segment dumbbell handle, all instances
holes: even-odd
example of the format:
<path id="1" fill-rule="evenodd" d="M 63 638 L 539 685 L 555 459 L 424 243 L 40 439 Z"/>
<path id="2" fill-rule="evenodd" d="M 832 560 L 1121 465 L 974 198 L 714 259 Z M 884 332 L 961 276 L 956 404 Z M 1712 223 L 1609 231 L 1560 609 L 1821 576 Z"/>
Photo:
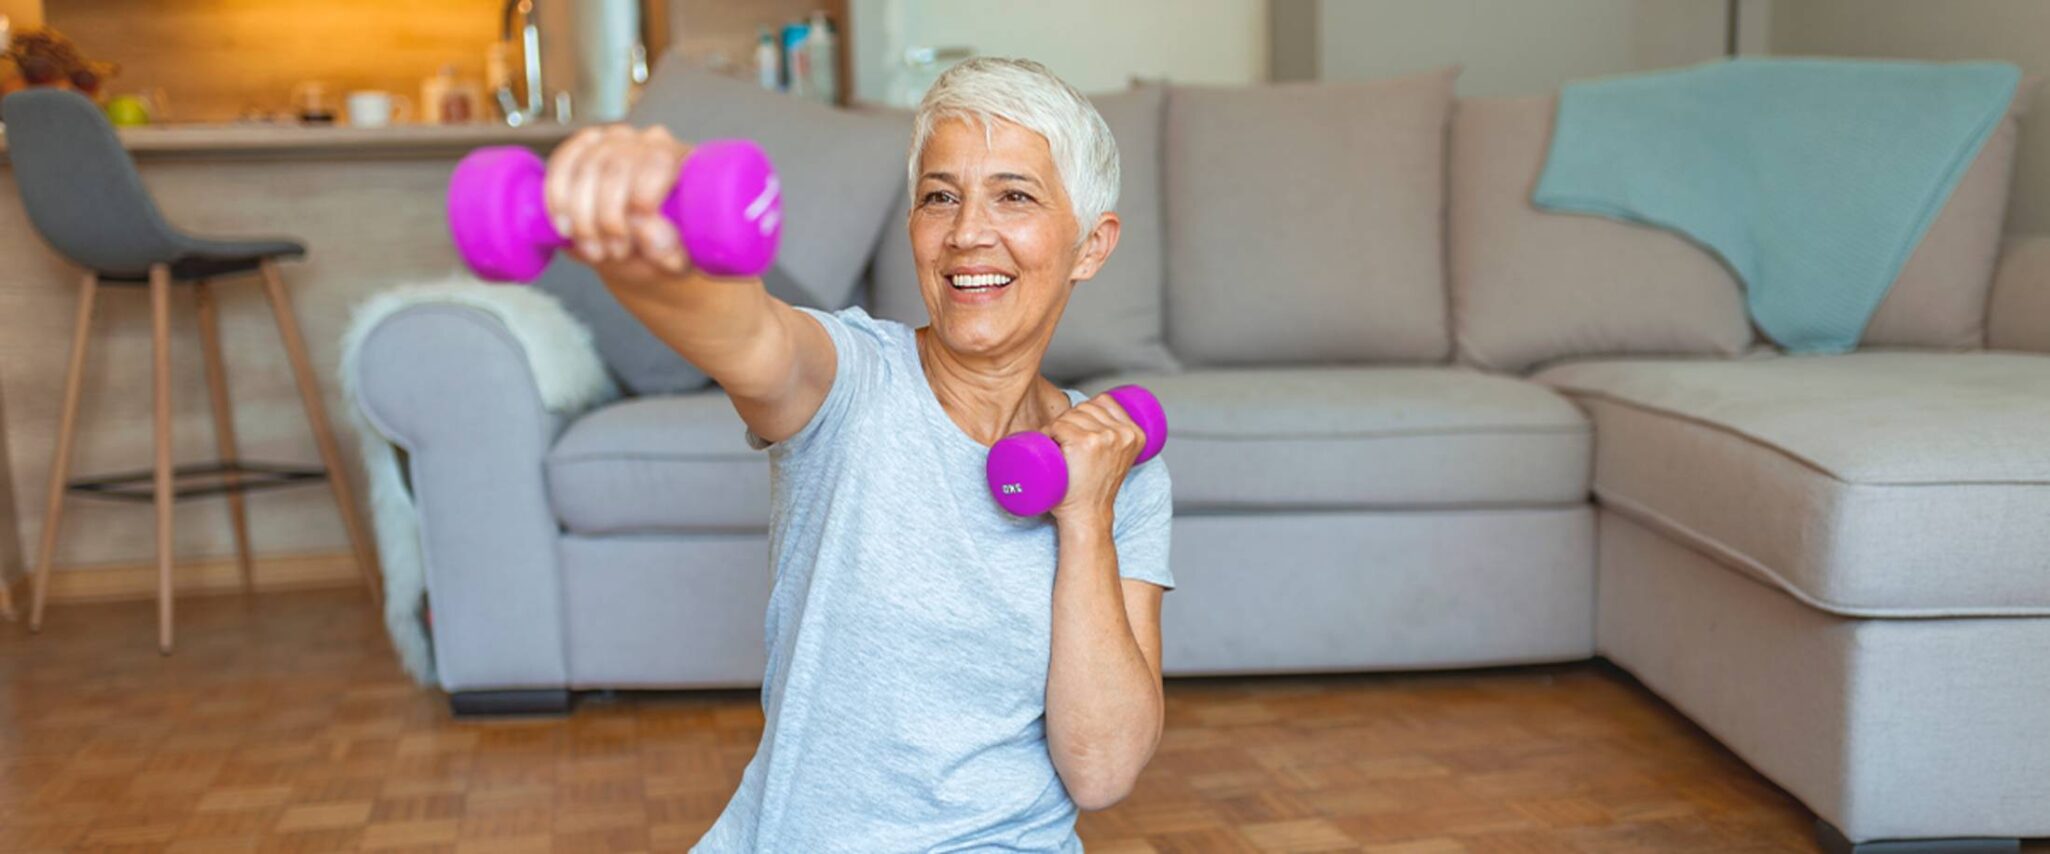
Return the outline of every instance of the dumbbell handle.
<path id="1" fill-rule="evenodd" d="M 714 276 L 755 276 L 766 270 L 775 257 L 781 229 L 780 185 L 765 152 L 748 140 L 709 140 L 697 146 L 685 160 L 674 188 L 662 203 L 661 212 L 676 227 L 681 244 L 695 267 Z M 503 281 L 531 281 L 545 268 L 555 252 L 571 242 L 554 228 L 545 200 L 545 163 L 534 152 L 518 146 L 494 146 L 475 150 L 458 164 L 449 185 L 448 214 L 452 234 L 462 258 L 483 277 Z"/>
<path id="2" fill-rule="evenodd" d="M 1006 437 L 992 447 L 986 462 L 986 477 L 992 496 L 1005 510 L 1020 516 L 1036 516 L 1048 511 L 1064 498 L 1069 483 L 1066 461 L 1057 443 L 1043 432 L 1025 432 Z M 1132 464 L 1136 466 L 1154 458 L 1165 445 L 1167 426 L 1163 409 L 1155 396 L 1139 385 L 1125 385 L 1108 391 L 1146 435 L 1146 443 Z"/>

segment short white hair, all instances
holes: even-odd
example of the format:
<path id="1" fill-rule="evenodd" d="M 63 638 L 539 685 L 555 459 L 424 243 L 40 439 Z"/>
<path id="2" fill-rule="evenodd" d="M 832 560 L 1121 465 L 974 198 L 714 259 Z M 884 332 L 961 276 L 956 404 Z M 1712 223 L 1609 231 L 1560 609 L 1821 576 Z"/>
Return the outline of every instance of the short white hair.
<path id="1" fill-rule="evenodd" d="M 996 120 L 1007 121 L 1044 137 L 1079 224 L 1078 242 L 1085 240 L 1099 216 L 1114 209 L 1119 195 L 1120 168 L 1117 144 L 1105 121 L 1085 96 L 1035 61 L 1011 58 L 979 57 L 963 61 L 941 74 L 921 100 L 915 118 L 907 171 L 914 202 L 922 153 L 936 126 L 943 120 L 971 120 L 982 125 L 987 136 Z"/>

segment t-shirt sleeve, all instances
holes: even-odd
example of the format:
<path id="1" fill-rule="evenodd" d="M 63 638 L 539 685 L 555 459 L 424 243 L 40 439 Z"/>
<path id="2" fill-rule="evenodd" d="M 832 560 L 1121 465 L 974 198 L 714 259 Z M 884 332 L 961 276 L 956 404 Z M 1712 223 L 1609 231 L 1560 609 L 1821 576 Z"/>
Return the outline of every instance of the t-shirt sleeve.
<path id="1" fill-rule="evenodd" d="M 1169 561 L 1172 515 L 1171 481 L 1164 458 L 1156 457 L 1132 470 L 1120 490 L 1112 534 L 1117 553 L 1120 576 L 1150 583 L 1172 590 L 1175 584 Z"/>
<path id="2" fill-rule="evenodd" d="M 802 454 L 807 448 L 831 444 L 863 403 L 874 399 L 873 391 L 882 384 L 886 367 L 884 353 L 886 331 L 858 306 L 832 313 L 799 305 L 798 310 L 815 318 L 827 332 L 836 353 L 834 377 L 827 395 L 809 421 L 793 435 L 779 442 L 768 442 L 747 429 L 745 438 L 751 448 L 767 451 L 772 458 L 785 459 Z"/>

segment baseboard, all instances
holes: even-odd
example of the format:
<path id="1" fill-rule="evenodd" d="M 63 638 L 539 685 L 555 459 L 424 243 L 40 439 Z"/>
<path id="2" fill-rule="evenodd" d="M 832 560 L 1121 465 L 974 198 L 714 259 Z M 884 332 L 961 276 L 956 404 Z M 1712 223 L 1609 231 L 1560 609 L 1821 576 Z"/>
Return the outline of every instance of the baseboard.
<path id="1" fill-rule="evenodd" d="M 52 602 L 109 601 L 155 598 L 157 590 L 157 565 L 153 562 L 69 567 L 53 566 L 47 598 Z M 256 555 L 252 575 L 255 589 L 259 592 L 349 586 L 362 584 L 351 552 L 272 555 Z M 180 561 L 174 568 L 174 589 L 178 595 L 204 595 L 241 592 L 242 585 L 238 561 L 231 557 Z M 14 585 L 16 606 L 25 608 L 30 587 L 25 578 Z"/>

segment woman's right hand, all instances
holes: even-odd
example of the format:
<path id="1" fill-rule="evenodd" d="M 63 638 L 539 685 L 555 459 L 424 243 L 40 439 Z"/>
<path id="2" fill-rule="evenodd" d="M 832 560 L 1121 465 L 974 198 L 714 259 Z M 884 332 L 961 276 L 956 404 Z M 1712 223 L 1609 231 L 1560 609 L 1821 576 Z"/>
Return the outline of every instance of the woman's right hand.
<path id="1" fill-rule="evenodd" d="M 673 225 L 661 214 L 661 205 L 675 185 L 691 146 L 676 139 L 661 125 L 638 130 L 622 123 L 580 130 L 557 148 L 548 159 L 545 183 L 546 206 L 556 230 L 571 241 L 570 255 L 594 268 L 609 284 L 637 284 L 671 279 L 684 273 L 690 264 Z"/>

